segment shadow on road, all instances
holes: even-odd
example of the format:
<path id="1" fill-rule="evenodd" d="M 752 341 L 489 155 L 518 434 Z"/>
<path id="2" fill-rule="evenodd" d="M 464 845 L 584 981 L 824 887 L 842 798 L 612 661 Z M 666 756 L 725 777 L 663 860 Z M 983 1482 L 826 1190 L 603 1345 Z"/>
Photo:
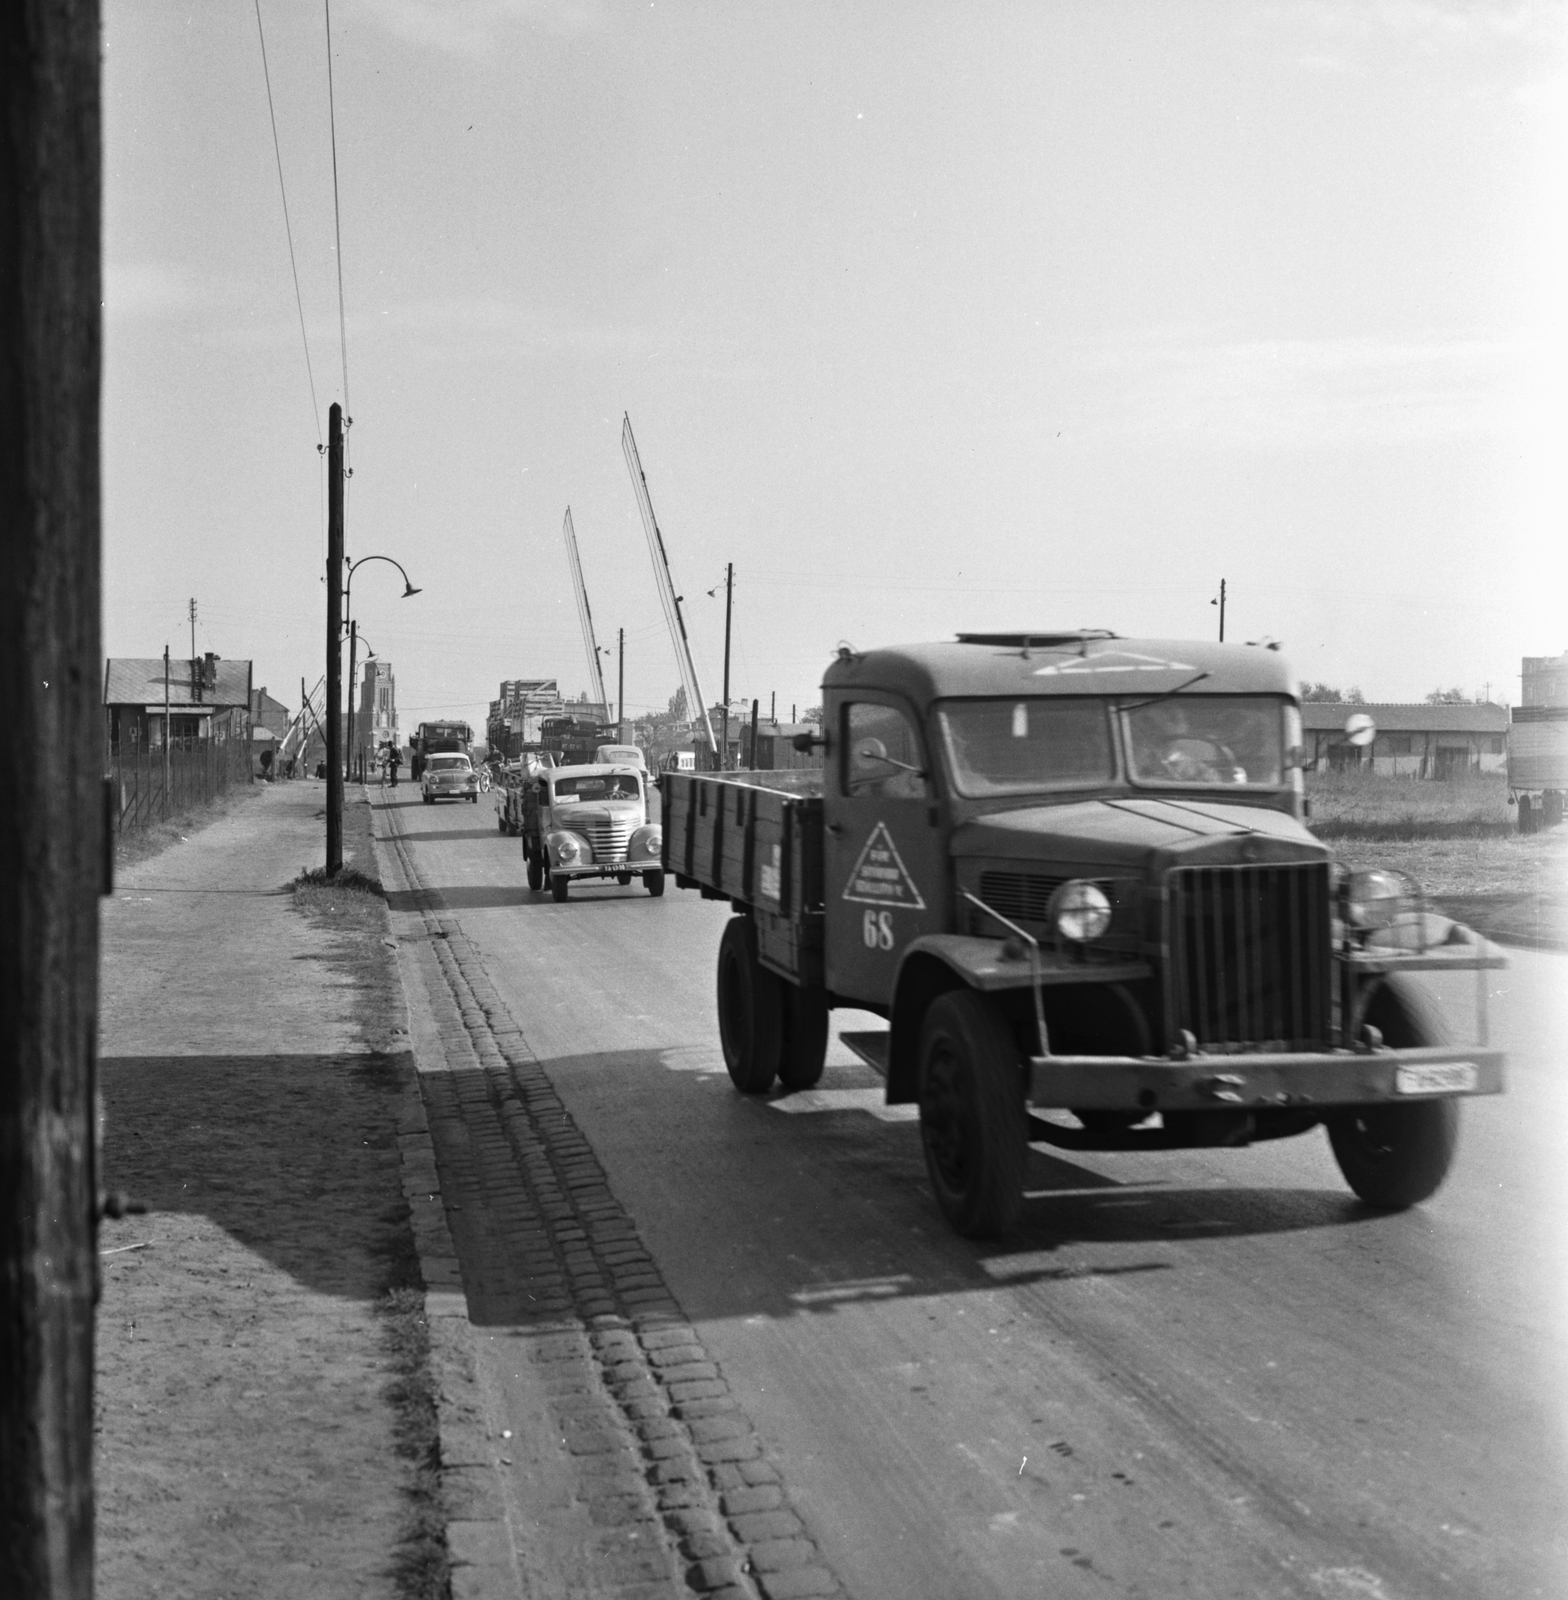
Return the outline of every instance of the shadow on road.
<path id="1" fill-rule="evenodd" d="M 463 829 L 439 830 L 400 833 L 399 838 L 405 842 L 441 842 L 471 840 L 491 840 L 504 839 L 505 835 L 493 826 Z"/>
<path id="2" fill-rule="evenodd" d="M 652 901 L 653 897 L 637 883 L 624 887 L 609 881 L 584 892 L 575 884 L 568 902 L 561 904 L 554 902 L 548 890 L 532 891 L 523 886 L 492 885 L 470 886 L 434 886 L 422 889 L 387 891 L 387 904 L 392 911 L 455 911 L 512 907 L 529 907 L 560 914 L 583 914 L 594 908 L 615 906 L 630 900 Z"/>

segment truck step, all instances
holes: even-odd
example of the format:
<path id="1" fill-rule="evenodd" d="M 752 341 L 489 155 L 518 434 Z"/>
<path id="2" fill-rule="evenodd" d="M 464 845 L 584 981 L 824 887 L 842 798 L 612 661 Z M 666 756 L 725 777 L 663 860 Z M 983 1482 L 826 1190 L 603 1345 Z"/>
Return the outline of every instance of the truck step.
<path id="1" fill-rule="evenodd" d="M 890 1030 L 875 1030 L 859 1032 L 844 1032 L 839 1035 L 841 1041 L 858 1057 L 880 1075 L 885 1078 L 887 1074 Z"/>

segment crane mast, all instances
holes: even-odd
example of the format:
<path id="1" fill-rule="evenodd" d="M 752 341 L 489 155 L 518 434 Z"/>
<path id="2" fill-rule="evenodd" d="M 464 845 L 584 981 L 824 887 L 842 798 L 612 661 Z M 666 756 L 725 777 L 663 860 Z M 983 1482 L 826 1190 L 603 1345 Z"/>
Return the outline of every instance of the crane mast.
<path id="1" fill-rule="evenodd" d="M 596 641 L 571 513 L 568 506 L 565 515 L 563 531 L 590 671 L 589 683 L 590 691 L 597 691 L 597 698 L 608 720 L 609 708 L 602 672 L 599 648 Z"/>
<path id="2" fill-rule="evenodd" d="M 624 414 L 623 449 L 647 535 L 656 583 L 676 653 L 694 738 L 704 741 L 716 757 L 718 748 L 692 656 L 678 597 L 675 591 L 663 542 L 638 454 L 628 414 Z"/>

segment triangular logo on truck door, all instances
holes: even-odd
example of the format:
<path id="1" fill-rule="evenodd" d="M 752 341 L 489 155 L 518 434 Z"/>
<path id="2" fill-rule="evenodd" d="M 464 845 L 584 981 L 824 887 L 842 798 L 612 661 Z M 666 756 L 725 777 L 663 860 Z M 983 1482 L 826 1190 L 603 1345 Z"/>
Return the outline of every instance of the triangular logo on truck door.
<path id="1" fill-rule="evenodd" d="M 903 863 L 884 823 L 878 821 L 851 872 L 843 896 L 844 900 L 856 903 L 915 910 L 925 910 L 925 903 Z"/>

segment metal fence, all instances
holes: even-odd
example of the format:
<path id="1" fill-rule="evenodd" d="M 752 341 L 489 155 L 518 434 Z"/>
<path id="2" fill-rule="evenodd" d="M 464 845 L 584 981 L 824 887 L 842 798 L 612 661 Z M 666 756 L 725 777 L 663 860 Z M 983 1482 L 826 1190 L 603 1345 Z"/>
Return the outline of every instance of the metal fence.
<path id="1" fill-rule="evenodd" d="M 138 741 L 106 745 L 105 774 L 115 795 L 117 831 L 123 834 L 211 802 L 234 785 L 253 781 L 248 741 L 228 738 L 207 739 L 191 738 L 171 740 L 166 764 L 164 746 Z"/>

